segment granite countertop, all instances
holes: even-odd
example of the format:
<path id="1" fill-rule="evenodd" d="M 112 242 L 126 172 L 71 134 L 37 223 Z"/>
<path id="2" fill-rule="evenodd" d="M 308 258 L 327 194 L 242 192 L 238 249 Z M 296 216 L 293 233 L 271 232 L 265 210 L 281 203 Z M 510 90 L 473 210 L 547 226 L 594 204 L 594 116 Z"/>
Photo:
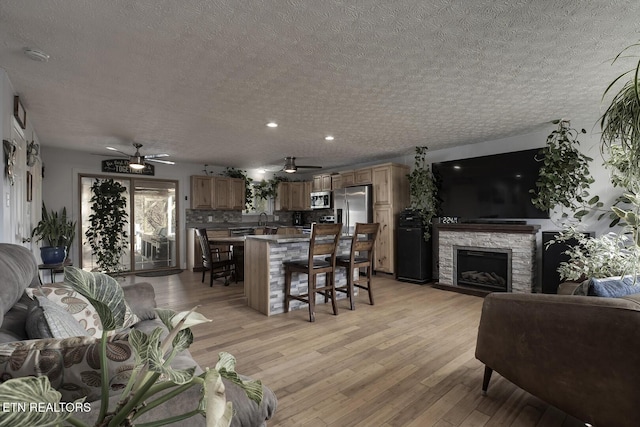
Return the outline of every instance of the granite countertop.
<path id="1" fill-rule="evenodd" d="M 245 236 L 247 240 L 250 239 L 263 241 L 280 244 L 285 243 L 290 243 L 310 241 L 310 235 L 249 235 Z M 350 236 L 344 235 L 340 237 L 340 240 L 350 240 L 353 238 Z"/>
<path id="2" fill-rule="evenodd" d="M 276 222 L 271 222 L 265 225 L 259 225 L 255 222 L 245 222 L 247 223 L 239 222 L 207 222 L 203 223 L 187 223 L 185 228 L 204 228 L 213 230 L 220 229 L 252 228 L 275 227 L 290 227 L 303 228 L 300 226 L 293 226 L 289 224 L 278 223 Z"/>

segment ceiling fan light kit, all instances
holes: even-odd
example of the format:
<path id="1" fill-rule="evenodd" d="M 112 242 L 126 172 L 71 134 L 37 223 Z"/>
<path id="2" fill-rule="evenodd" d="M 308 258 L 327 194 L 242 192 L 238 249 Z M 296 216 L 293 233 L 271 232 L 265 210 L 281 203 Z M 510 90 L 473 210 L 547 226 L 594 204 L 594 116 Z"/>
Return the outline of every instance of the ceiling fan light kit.
<path id="1" fill-rule="evenodd" d="M 301 165 L 296 165 L 295 162 L 296 157 L 285 157 L 285 163 L 282 169 L 282 171 L 286 172 L 287 173 L 295 173 L 300 168 L 316 169 L 320 169 L 323 167 L 319 166 Z"/>

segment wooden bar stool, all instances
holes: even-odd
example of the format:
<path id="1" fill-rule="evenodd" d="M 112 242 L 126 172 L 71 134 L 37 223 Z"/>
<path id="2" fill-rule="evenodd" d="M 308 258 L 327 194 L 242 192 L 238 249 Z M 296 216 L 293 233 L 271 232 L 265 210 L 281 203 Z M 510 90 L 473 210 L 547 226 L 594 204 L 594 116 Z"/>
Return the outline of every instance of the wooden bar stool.
<path id="1" fill-rule="evenodd" d="M 309 314 L 310 322 L 315 322 L 315 296 L 317 292 L 325 296 L 325 302 L 331 298 L 334 316 L 338 314 L 336 302 L 335 279 L 336 256 L 342 224 L 315 224 L 310 238 L 308 260 L 288 261 L 283 263 L 285 270 L 285 290 L 284 313 L 289 311 L 290 300 L 294 299 L 307 303 L 309 307 Z M 308 274 L 308 294 L 291 295 L 291 280 L 293 272 Z M 321 287 L 316 286 L 316 276 L 321 273 L 325 273 L 325 284 Z"/>
<path id="2" fill-rule="evenodd" d="M 352 238 L 350 256 L 338 256 L 336 259 L 336 267 L 345 267 L 347 270 L 347 282 L 346 286 L 336 287 L 336 291 L 346 292 L 349 298 L 351 311 L 355 309 L 354 296 L 354 286 L 367 291 L 369 296 L 370 304 L 374 306 L 374 300 L 371 285 L 371 275 L 373 267 L 373 251 L 375 242 L 379 228 L 379 223 L 356 223 L 354 234 Z M 360 269 L 365 267 L 366 271 L 364 276 L 360 276 Z M 358 270 L 358 278 L 354 280 L 354 269 Z M 367 254 L 363 255 L 364 251 Z"/>

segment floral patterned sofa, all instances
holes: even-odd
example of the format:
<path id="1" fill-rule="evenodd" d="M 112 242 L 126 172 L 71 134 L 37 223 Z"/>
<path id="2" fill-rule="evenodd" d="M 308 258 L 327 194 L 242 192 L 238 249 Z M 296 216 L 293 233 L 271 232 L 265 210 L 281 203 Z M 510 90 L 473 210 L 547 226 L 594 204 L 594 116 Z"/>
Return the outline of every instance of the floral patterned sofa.
<path id="1" fill-rule="evenodd" d="M 75 414 L 79 418 L 89 422 L 97 416 L 100 396 L 99 338 L 102 333 L 100 321 L 91 304 L 82 296 L 60 284 L 40 285 L 36 261 L 31 252 L 22 246 L 0 243 L 0 342 L 0 382 L 17 377 L 46 375 L 52 384 L 62 395 L 62 402 L 72 402 L 84 395 L 91 404 L 91 410 Z M 239 427 L 264 426 L 276 409 L 277 399 L 271 390 L 263 386 L 263 402 L 259 405 L 249 399 L 239 387 L 225 380 L 227 400 L 233 403 L 235 414 L 231 425 Z M 165 328 L 155 314 L 155 294 L 152 286 L 146 282 L 122 287 L 128 307 L 127 325 L 150 334 L 158 326 Z M 111 337 L 107 350 L 111 394 L 110 406 L 114 405 L 119 396 L 118 391 L 126 386 L 129 371 L 133 368 L 135 356 L 128 341 L 128 334 L 125 330 Z M 147 413 L 137 421 L 146 422 L 181 414 L 197 407 L 202 391 L 192 388 Z M 196 366 L 196 373 L 203 372 L 186 350 L 173 360 L 172 367 L 180 369 Z M 205 418 L 199 415 L 185 421 L 191 426 L 205 426 Z"/>

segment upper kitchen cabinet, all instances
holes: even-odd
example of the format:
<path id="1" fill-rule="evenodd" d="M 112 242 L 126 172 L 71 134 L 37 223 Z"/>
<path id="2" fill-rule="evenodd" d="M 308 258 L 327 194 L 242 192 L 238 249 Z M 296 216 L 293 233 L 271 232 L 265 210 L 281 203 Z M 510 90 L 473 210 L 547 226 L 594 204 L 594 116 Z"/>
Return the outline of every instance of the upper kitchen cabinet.
<path id="1" fill-rule="evenodd" d="M 341 172 L 341 180 L 342 188 L 343 188 L 356 185 L 355 184 L 355 172 L 353 171 L 344 171 L 346 172 Z"/>
<path id="2" fill-rule="evenodd" d="M 191 176 L 191 209 L 211 209 L 213 206 L 213 180 L 208 176 Z"/>
<path id="3" fill-rule="evenodd" d="M 372 168 L 372 178 L 374 193 L 374 204 L 387 204 L 402 205 L 401 210 L 408 205 L 409 199 L 409 186 L 407 174 L 409 173 L 409 167 L 405 165 L 395 164 L 383 164 Z"/>
<path id="4" fill-rule="evenodd" d="M 245 198 L 245 183 L 243 179 L 238 178 L 203 176 L 191 176 L 191 209 L 198 209 L 238 210 L 244 209 Z"/>
<path id="5" fill-rule="evenodd" d="M 311 181 L 301 181 L 297 182 L 283 182 L 278 185 L 278 195 L 276 201 L 276 210 L 287 211 L 295 211 L 310 210 L 310 196 L 313 184 Z"/>
<path id="6" fill-rule="evenodd" d="M 372 184 L 372 168 L 362 168 L 364 169 L 359 169 L 354 172 L 354 177 L 355 185 L 363 185 Z"/>
<path id="7" fill-rule="evenodd" d="M 332 184 L 331 182 L 332 188 L 332 190 L 335 190 L 343 188 L 342 181 L 342 175 L 340 174 L 336 174 L 331 176 Z"/>
<path id="8" fill-rule="evenodd" d="M 313 176 L 312 191 L 332 191 L 332 175 L 328 174 L 323 174 L 321 175 L 317 175 Z"/>

